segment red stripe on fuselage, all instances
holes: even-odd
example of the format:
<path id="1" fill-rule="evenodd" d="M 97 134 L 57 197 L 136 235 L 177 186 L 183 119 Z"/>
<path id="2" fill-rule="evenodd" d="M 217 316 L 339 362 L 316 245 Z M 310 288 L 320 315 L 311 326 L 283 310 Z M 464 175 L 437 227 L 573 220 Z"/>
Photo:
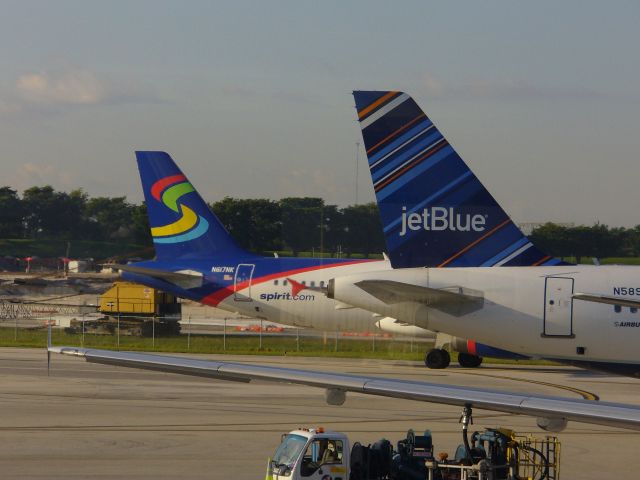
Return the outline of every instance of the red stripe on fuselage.
<path id="1" fill-rule="evenodd" d="M 371 262 L 377 261 L 382 262 L 382 260 L 354 260 L 354 261 L 312 266 L 274 273 L 239 283 L 236 285 L 230 285 L 208 295 L 199 300 L 201 303 L 213 306 L 217 305 L 235 292 L 246 288 L 250 285 L 254 285 L 266 282 L 277 278 L 284 277 L 306 272 L 331 268 Z"/>

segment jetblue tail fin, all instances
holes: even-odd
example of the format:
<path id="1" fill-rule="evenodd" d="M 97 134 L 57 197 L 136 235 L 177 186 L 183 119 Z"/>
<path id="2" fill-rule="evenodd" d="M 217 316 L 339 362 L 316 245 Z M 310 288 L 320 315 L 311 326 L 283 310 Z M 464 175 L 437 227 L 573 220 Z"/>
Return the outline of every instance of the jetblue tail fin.
<path id="1" fill-rule="evenodd" d="M 355 101 L 390 258 L 394 268 L 427 266 L 434 267 L 556 265 L 562 262 L 537 249 L 512 221 L 431 121 L 408 94 L 397 91 L 353 91 Z"/>
<path id="2" fill-rule="evenodd" d="M 193 258 L 213 257 L 222 255 L 237 256 L 249 256 L 246 252 L 239 247 L 168 154 L 164 152 L 143 151 L 136 153 L 137 161 L 147 207 L 152 236 L 158 259 Z"/>

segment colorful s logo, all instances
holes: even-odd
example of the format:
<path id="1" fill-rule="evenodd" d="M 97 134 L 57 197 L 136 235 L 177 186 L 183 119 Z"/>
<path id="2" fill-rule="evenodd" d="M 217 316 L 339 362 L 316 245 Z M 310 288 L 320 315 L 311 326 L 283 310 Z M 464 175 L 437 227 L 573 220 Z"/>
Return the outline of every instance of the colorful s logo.
<path id="1" fill-rule="evenodd" d="M 199 215 L 187 206 L 179 202 L 180 198 L 189 193 L 194 191 L 193 187 L 186 179 L 185 175 L 174 175 L 157 180 L 152 186 L 151 191 L 153 198 L 162 203 L 167 207 L 177 213 L 181 213 L 181 218 L 174 222 L 163 226 L 155 227 L 150 228 L 154 243 L 180 243 L 196 239 L 203 235 L 209 228 L 209 224 L 206 219 Z"/>

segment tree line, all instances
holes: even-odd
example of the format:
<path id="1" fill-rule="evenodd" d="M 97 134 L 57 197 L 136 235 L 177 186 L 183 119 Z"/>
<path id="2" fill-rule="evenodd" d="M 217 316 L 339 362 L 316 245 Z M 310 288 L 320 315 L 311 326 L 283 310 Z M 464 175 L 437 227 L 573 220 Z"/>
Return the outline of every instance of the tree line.
<path id="1" fill-rule="evenodd" d="M 230 233 L 242 247 L 257 253 L 289 250 L 295 255 L 304 252 L 350 255 L 356 253 L 367 256 L 386 250 L 377 206 L 373 203 L 342 207 L 326 204 L 323 199 L 310 197 L 288 197 L 277 201 L 266 199 L 239 199 L 227 197 L 209 205 Z M 145 203 L 135 204 L 127 201 L 126 197 L 91 197 L 81 189 L 66 192 L 58 191 L 50 186 L 35 186 L 25 190 L 21 196 L 9 186 L 0 187 L 0 238 L 62 239 L 67 240 L 92 240 L 128 243 L 152 247 Z M 630 228 L 619 227 L 611 228 L 601 224 L 590 226 L 564 226 L 547 222 L 533 231 L 529 237 L 542 250 L 557 257 L 574 258 L 579 262 L 584 258 L 627 257 L 640 257 L 640 225 Z"/>
<path id="2" fill-rule="evenodd" d="M 640 225 L 631 228 L 617 227 L 612 228 L 599 223 L 592 226 L 564 226 L 552 223 L 547 223 L 537 228 L 529 235 L 533 243 L 544 252 L 557 257 L 563 258 L 572 257 L 578 264 L 585 258 L 630 257 L 640 257 Z"/>
<path id="3" fill-rule="evenodd" d="M 324 199 L 309 197 L 288 197 L 277 201 L 265 199 L 238 199 L 226 197 L 209 205 L 229 232 L 243 248 L 259 253 L 289 250 L 295 255 L 304 252 L 350 255 L 356 253 L 368 256 L 372 253 L 381 253 L 385 248 L 377 206 L 373 203 L 343 207 L 325 204 Z M 50 186 L 35 186 L 25 190 L 21 196 L 11 186 L 0 187 L 0 238 L 62 239 L 67 240 L 91 240 L 129 243 L 145 246 L 152 246 L 145 203 L 135 204 L 127 201 L 126 197 L 91 197 L 81 189 L 66 192 L 58 191 Z"/>

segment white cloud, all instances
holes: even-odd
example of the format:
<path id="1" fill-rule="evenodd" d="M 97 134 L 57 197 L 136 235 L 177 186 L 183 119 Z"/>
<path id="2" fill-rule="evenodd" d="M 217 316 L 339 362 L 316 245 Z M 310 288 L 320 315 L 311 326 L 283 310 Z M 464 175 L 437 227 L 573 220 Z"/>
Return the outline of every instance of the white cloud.
<path id="1" fill-rule="evenodd" d="M 58 113 L 69 109 L 100 105 L 114 105 L 148 103 L 161 103 L 165 101 L 156 91 L 153 85 L 142 84 L 132 79 L 118 80 L 113 80 L 101 77 L 91 71 L 79 69 L 71 69 L 63 72 L 54 74 L 49 72 L 29 72 L 18 77 L 11 88 L 0 91 L 0 116 L 7 116 L 23 113 Z"/>
<path id="2" fill-rule="evenodd" d="M 9 178 L 11 185 L 20 190 L 36 185 L 40 186 L 45 185 L 53 185 L 55 188 L 62 189 L 78 188 L 74 183 L 75 179 L 68 171 L 64 171 L 53 165 L 44 165 L 27 162 L 17 167 L 13 179 Z"/>
<path id="3" fill-rule="evenodd" d="M 99 104 L 107 98 L 107 88 L 93 73 L 83 70 L 73 70 L 56 77 L 46 73 L 29 73 L 21 76 L 17 79 L 16 88 L 21 98 L 27 102 L 43 104 Z"/>

